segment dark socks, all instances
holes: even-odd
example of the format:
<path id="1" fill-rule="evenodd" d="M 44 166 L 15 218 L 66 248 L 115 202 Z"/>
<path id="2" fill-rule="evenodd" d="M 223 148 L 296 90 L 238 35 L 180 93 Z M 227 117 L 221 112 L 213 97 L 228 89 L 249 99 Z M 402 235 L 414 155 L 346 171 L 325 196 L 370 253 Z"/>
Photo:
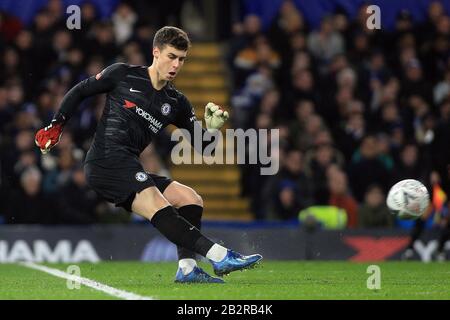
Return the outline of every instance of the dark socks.
<path id="1" fill-rule="evenodd" d="M 422 233 L 424 229 L 425 223 L 423 220 L 419 219 L 417 219 L 411 233 L 410 238 L 410 243 L 409 241 L 408 247 L 409 249 L 413 249 L 414 242 L 419 238 Z"/>
<path id="2" fill-rule="evenodd" d="M 179 208 L 177 210 L 180 216 L 187 220 L 191 224 L 200 230 L 201 228 L 201 220 L 203 209 L 203 207 L 196 205 L 187 205 Z M 178 256 L 179 260 L 184 259 L 190 258 L 195 260 L 196 256 L 196 253 L 181 246 L 177 246 Z"/>
<path id="3" fill-rule="evenodd" d="M 214 243 L 202 235 L 198 229 L 187 221 L 187 220 L 178 214 L 172 206 L 168 206 L 162 209 L 161 209 L 155 213 L 150 222 L 168 239 L 172 242 L 191 251 L 198 253 L 203 256 L 205 256 Z"/>
<path id="4" fill-rule="evenodd" d="M 447 225 L 444 230 L 441 231 L 441 234 L 439 238 L 438 247 L 438 252 L 443 252 L 446 241 L 450 239 L 450 222 L 447 222 Z"/>

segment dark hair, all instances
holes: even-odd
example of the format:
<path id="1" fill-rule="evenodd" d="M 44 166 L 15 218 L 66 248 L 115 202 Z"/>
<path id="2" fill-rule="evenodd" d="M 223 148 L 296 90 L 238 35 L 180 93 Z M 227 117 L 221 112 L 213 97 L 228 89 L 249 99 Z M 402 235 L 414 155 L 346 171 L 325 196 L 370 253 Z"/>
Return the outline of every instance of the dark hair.
<path id="1" fill-rule="evenodd" d="M 188 36 L 186 32 L 176 27 L 169 26 L 165 26 L 157 31 L 154 37 L 153 43 L 153 47 L 157 47 L 161 50 L 167 45 L 172 46 L 178 50 L 188 51 L 191 43 Z"/>

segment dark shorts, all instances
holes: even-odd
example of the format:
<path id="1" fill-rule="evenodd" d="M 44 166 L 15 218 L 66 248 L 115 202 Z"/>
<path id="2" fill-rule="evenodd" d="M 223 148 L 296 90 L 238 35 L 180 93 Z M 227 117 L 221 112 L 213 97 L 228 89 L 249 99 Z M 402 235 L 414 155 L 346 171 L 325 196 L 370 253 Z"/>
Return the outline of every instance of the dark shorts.
<path id="1" fill-rule="evenodd" d="M 131 206 L 136 194 L 149 187 L 155 186 L 162 194 L 172 180 L 166 177 L 146 172 L 140 164 L 135 162 L 130 162 L 130 164 L 119 167 L 109 167 L 101 162 L 89 162 L 84 164 L 85 173 L 88 185 L 100 195 L 108 201 L 113 203 L 118 207 L 122 207 L 131 213 Z"/>

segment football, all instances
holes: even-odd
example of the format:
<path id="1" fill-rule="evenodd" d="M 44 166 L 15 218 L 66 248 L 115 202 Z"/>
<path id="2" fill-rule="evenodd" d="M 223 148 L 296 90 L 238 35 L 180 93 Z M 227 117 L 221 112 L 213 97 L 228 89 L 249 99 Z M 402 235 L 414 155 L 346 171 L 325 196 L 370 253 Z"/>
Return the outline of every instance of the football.
<path id="1" fill-rule="evenodd" d="M 401 219 L 416 219 L 423 215 L 427 208 L 430 202 L 428 190 L 421 182 L 413 179 L 407 179 L 399 182 L 392 186 L 388 194 L 386 201 L 388 207 L 391 212 Z"/>

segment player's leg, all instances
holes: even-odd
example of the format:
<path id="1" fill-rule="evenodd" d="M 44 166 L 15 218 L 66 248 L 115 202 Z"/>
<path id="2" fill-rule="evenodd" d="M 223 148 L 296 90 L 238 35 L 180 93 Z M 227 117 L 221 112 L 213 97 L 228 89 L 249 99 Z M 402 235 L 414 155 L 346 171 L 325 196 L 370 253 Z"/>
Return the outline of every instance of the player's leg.
<path id="1" fill-rule="evenodd" d="M 410 240 L 408 244 L 407 249 L 403 252 L 402 256 L 402 260 L 409 260 L 413 259 L 414 255 L 414 244 L 416 240 L 420 237 L 424 229 L 425 225 L 425 221 L 421 218 L 420 218 L 415 221 L 414 226 L 411 232 L 410 236 Z"/>
<path id="2" fill-rule="evenodd" d="M 166 177 L 150 173 L 148 173 L 158 189 L 174 208 L 176 208 L 178 213 L 190 223 L 200 230 L 201 228 L 201 220 L 203 209 L 203 199 L 191 188 L 181 184 Z M 195 258 L 197 253 L 177 245 L 179 260 L 179 269 L 185 274 L 187 274 L 193 270 L 197 265 Z"/>
<path id="3" fill-rule="evenodd" d="M 201 230 L 201 219 L 203 211 L 203 201 L 200 195 L 199 195 L 191 188 L 175 181 L 172 181 L 164 190 L 163 195 L 169 202 L 172 206 L 176 208 L 179 214 L 198 229 Z M 196 253 L 190 250 L 180 246 L 177 246 L 178 258 L 178 268 L 175 279 L 176 282 L 222 282 L 222 280 L 210 276 L 196 264 Z"/>
<path id="4" fill-rule="evenodd" d="M 172 206 L 176 208 L 179 214 L 198 229 L 201 230 L 201 219 L 203 211 L 203 199 L 191 188 L 175 181 L 174 181 L 164 190 L 163 195 Z M 192 261 L 195 262 L 196 253 L 194 252 L 182 247 L 178 246 L 177 249 L 180 263 L 180 267 L 184 269 L 185 267 L 189 269 L 193 268 Z"/>
<path id="5" fill-rule="evenodd" d="M 221 276 L 230 272 L 251 267 L 261 260 L 262 256 L 258 255 L 244 256 L 231 250 L 225 248 L 213 242 L 201 234 L 199 230 L 185 219 L 180 216 L 156 187 L 149 187 L 135 194 L 131 207 L 132 211 L 150 220 L 153 225 L 167 238 L 174 243 L 187 249 L 195 252 L 209 259 L 213 266 L 216 274 Z"/>
<path id="6" fill-rule="evenodd" d="M 441 231 L 441 233 L 438 241 L 438 245 L 436 259 L 441 262 L 446 260 L 445 245 L 446 241 L 450 239 L 450 219 L 447 219 L 446 224 Z"/>
<path id="7" fill-rule="evenodd" d="M 216 274 L 222 275 L 233 271 L 247 268 L 252 266 L 262 258 L 260 255 L 242 256 L 215 243 L 202 235 L 198 229 L 178 214 L 176 210 L 161 193 L 171 183 L 170 179 L 159 177 L 154 177 L 143 170 L 142 166 L 136 163 L 134 159 L 130 159 L 128 163 L 122 162 L 120 167 L 112 167 L 111 162 L 90 162 L 85 164 L 86 177 L 89 185 L 98 193 L 107 200 L 131 212 L 132 211 L 146 218 L 167 238 L 174 243 L 204 256 L 212 263 Z"/>
<path id="8" fill-rule="evenodd" d="M 203 201 L 200 195 L 192 188 L 174 181 L 164 190 L 164 195 L 169 202 L 178 209 L 179 214 L 183 216 L 187 220 L 194 225 L 200 230 L 201 226 L 201 220 L 203 209 Z M 244 256 L 230 250 L 227 250 L 227 256 L 219 262 L 215 262 L 211 260 L 216 274 L 220 276 L 241 268 L 238 266 L 246 265 L 248 266 L 253 265 L 263 257 L 259 255 Z M 178 247 L 180 262 L 188 260 L 190 256 L 194 258 L 190 261 L 195 264 L 195 253 L 185 248 Z"/>
<path id="9" fill-rule="evenodd" d="M 206 257 L 216 259 L 224 255 L 225 248 L 219 248 L 216 254 L 208 254 L 211 248 L 218 246 L 201 234 L 199 230 L 178 214 L 176 210 L 172 207 L 168 201 L 156 187 L 149 187 L 139 192 L 137 192 L 131 206 L 132 211 L 146 218 L 165 236 L 171 241 L 177 245 L 182 246 L 190 250 L 198 253 Z"/>

